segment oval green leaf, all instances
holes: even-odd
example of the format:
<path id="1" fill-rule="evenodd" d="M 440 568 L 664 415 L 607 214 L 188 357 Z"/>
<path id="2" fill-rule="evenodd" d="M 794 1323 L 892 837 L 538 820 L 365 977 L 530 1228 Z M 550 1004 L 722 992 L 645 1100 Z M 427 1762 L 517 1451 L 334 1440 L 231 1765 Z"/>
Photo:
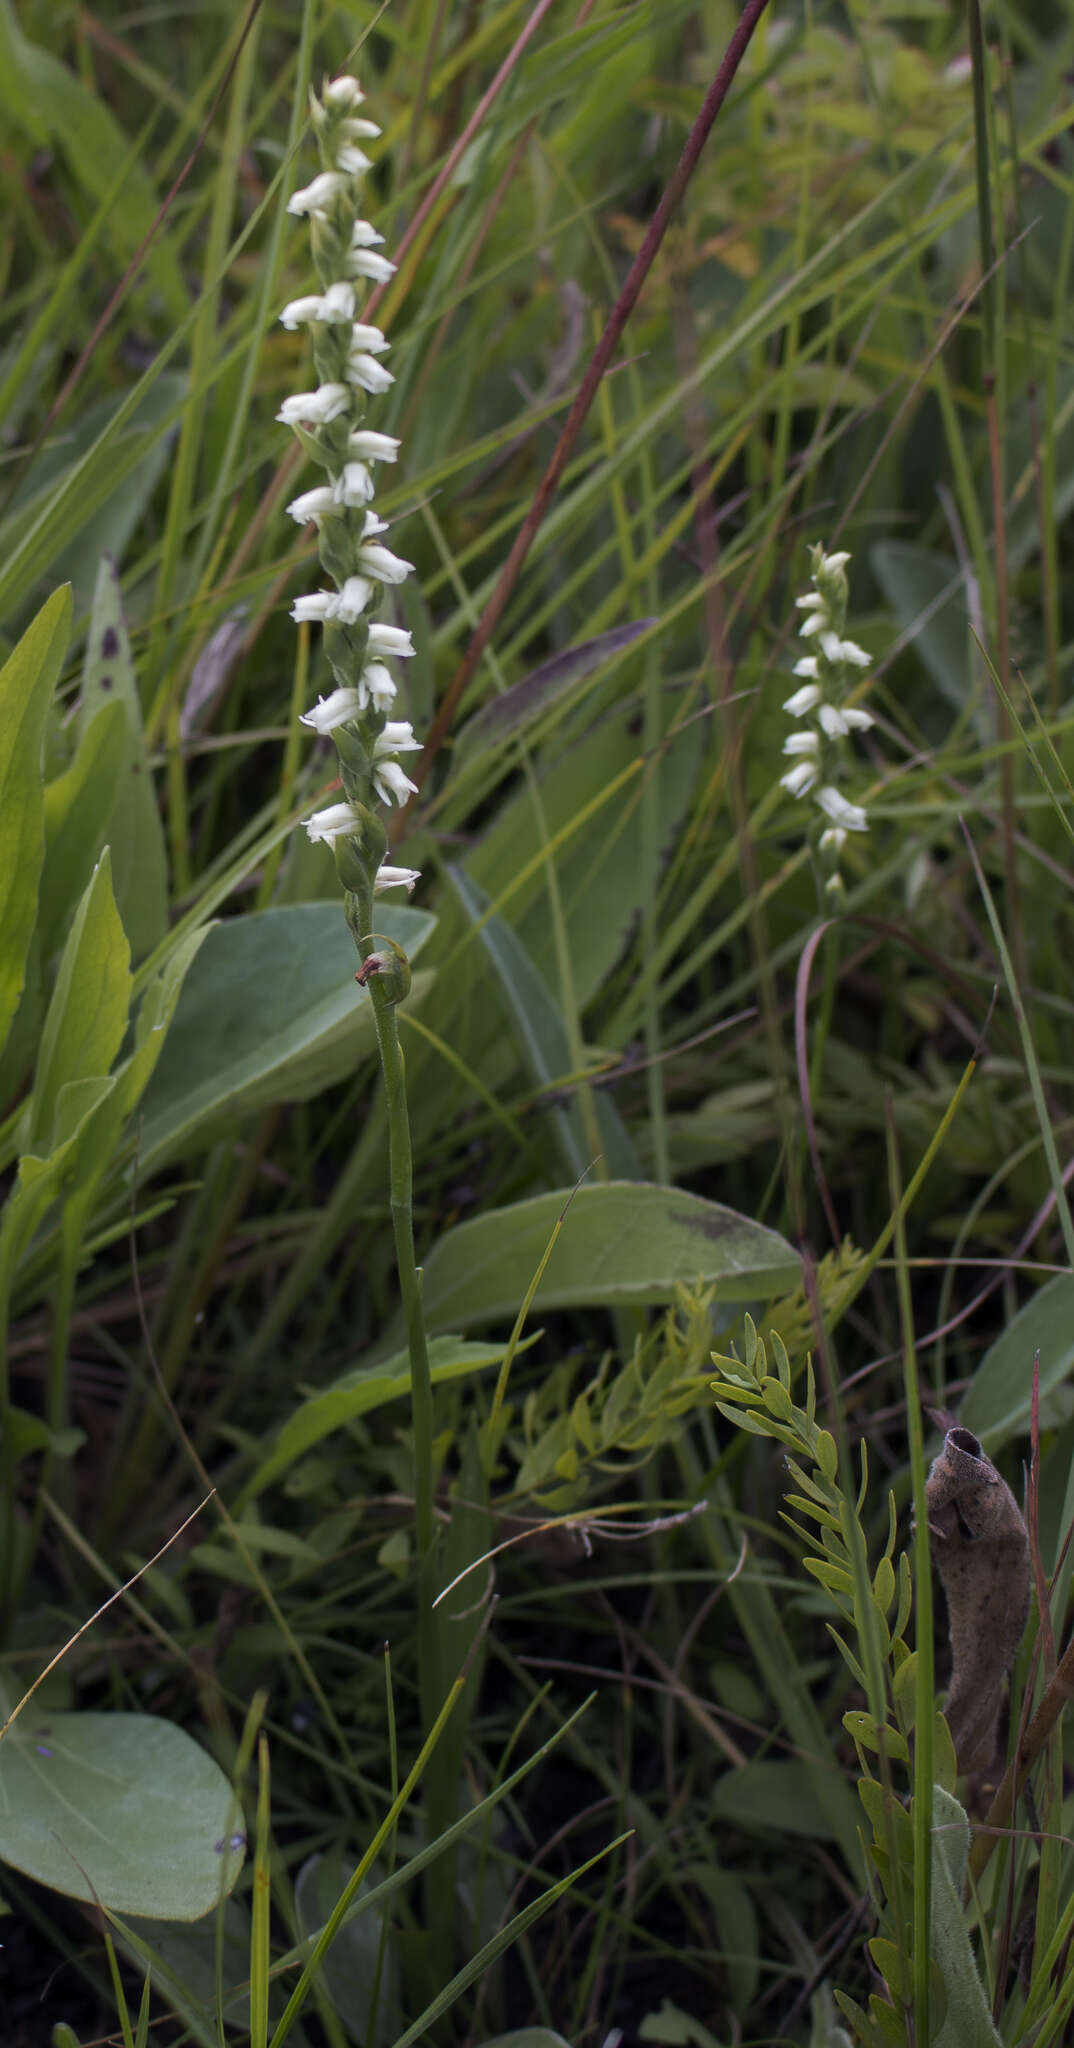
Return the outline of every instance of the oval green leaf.
<path id="1" fill-rule="evenodd" d="M 801 1270 L 798 1255 L 780 1235 L 724 1206 L 676 1189 L 647 1183 L 613 1182 L 599 1186 L 549 1192 L 476 1218 L 446 1233 L 432 1249 L 424 1269 L 424 1302 L 429 1326 L 436 1330 L 516 1315 L 559 1220 L 563 1223 L 533 1300 L 534 1314 L 553 1308 L 602 1304 L 655 1305 L 670 1299 L 678 1283 L 711 1285 L 723 1301 L 769 1300 L 798 1286 Z"/>
<path id="2" fill-rule="evenodd" d="M 234 1884 L 242 1864 L 242 1845 L 230 1847 L 236 1825 L 234 1794 L 218 1765 L 184 1731 L 161 1719 L 139 1714 L 85 1712 L 36 1715 L 31 1703 L 0 1744 L 0 1857 L 24 1874 L 64 1894 L 113 1911 L 188 1922 L 208 1913 Z"/>

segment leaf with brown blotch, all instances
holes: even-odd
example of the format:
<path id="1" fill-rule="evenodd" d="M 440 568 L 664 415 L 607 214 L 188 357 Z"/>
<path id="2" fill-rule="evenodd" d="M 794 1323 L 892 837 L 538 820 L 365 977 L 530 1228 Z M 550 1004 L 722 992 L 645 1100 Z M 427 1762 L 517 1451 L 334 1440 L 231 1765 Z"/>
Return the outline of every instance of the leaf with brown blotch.
<path id="1" fill-rule="evenodd" d="M 995 1761 L 999 1717 L 1008 1673 L 1024 1629 L 1029 1606 L 1030 1574 L 1028 1537 L 1023 1516 L 1008 1486 L 969 1429 L 950 1427 L 926 1482 L 926 1503 L 932 1552 L 947 1601 L 953 1668 L 945 1711 L 962 1773 L 986 1769 Z"/>

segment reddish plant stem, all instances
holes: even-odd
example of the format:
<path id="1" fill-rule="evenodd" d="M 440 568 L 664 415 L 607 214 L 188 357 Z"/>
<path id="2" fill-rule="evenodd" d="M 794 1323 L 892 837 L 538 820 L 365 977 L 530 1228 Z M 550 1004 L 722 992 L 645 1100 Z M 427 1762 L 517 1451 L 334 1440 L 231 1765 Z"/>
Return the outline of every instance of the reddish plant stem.
<path id="1" fill-rule="evenodd" d="M 525 519 L 465 655 L 443 699 L 414 774 L 420 787 L 449 729 L 460 700 L 492 638 L 571 455 L 586 418 L 676 210 L 697 165 L 709 133 L 721 109 L 768 0 L 748 0 L 689 135 L 677 165 L 659 203 L 591 359 L 563 429 Z M 393 842 L 405 831 L 408 807 L 395 815 Z"/>

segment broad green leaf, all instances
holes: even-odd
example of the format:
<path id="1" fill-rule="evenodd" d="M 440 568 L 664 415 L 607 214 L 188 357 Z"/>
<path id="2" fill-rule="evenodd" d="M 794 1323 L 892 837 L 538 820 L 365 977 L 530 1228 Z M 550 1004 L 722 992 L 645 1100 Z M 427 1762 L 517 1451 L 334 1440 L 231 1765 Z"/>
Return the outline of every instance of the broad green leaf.
<path id="1" fill-rule="evenodd" d="M 267 909 L 212 926 L 185 982 L 165 1048 L 145 1095 L 141 1171 L 147 1174 L 184 1149 L 203 1144 L 237 1116 L 287 1100 L 304 1100 L 351 1073 L 376 1044 L 369 998 L 353 982 L 358 959 L 339 904 L 309 903 Z M 417 909 L 377 905 L 377 930 L 398 942 L 413 959 L 433 927 L 434 919 Z"/>
<path id="2" fill-rule="evenodd" d="M 107 703 L 123 705 L 125 746 L 119 783 L 107 820 L 105 834 L 112 848 L 114 894 L 135 962 L 153 949 L 167 930 L 167 872 L 163 832 L 143 735 L 140 703 L 115 564 L 105 557 L 99 568 L 82 677 L 80 729 Z"/>
<path id="3" fill-rule="evenodd" d="M 568 695 L 577 683 L 627 647 L 657 622 L 651 617 L 614 628 L 554 656 L 468 719 L 455 739 L 453 759 L 456 771 L 471 754 L 482 752 L 527 729 L 551 707 Z"/>
<path id="4" fill-rule="evenodd" d="M 967 601 L 956 563 L 950 558 L 904 542 L 884 541 L 870 548 L 870 564 L 903 632 L 910 635 L 912 644 L 948 703 L 958 711 L 967 709 L 973 686 Z M 984 717 L 990 707 L 980 705 L 978 719 Z"/>
<path id="5" fill-rule="evenodd" d="M 650 1305 L 668 1301 L 678 1283 L 712 1285 L 721 1301 L 767 1300 L 798 1285 L 801 1270 L 798 1255 L 777 1233 L 727 1208 L 673 1188 L 644 1183 L 610 1183 L 599 1186 L 549 1192 L 469 1220 L 439 1238 L 425 1265 L 424 1300 L 429 1327 L 439 1329 L 515 1315 L 561 1215 L 564 1223 L 534 1297 L 533 1315 L 552 1308 L 597 1304 Z"/>
<path id="6" fill-rule="evenodd" d="M 39 936 L 45 963 L 66 941 L 74 914 L 107 839 L 106 825 L 115 803 L 124 764 L 126 734 L 122 705 L 104 704 L 85 728 L 70 766 L 45 786 L 46 855 L 40 890 Z"/>
<path id="7" fill-rule="evenodd" d="M 25 980 L 27 958 L 36 919 L 38 886 L 44 853 L 44 787 L 42 749 L 47 715 L 70 632 L 71 596 L 67 589 L 54 592 L 28 629 L 0 672 L 0 1050 L 5 1044 Z"/>
<path id="8" fill-rule="evenodd" d="M 482 2042 L 479 2048 L 570 2048 L 563 2036 L 551 2029 L 543 2026 L 527 2026 Z"/>
<path id="9" fill-rule="evenodd" d="M 410 1392 L 410 1368 L 408 1352 L 403 1351 L 379 1364 L 353 1367 L 330 1385 L 310 1395 L 283 1424 L 272 1450 L 242 1490 L 236 1512 L 287 1471 L 304 1453 L 328 1433 Z M 455 1336 L 442 1336 L 429 1343 L 430 1374 L 434 1385 L 498 1366 L 504 1356 L 503 1345 L 467 1342 Z"/>
<path id="10" fill-rule="evenodd" d="M 1074 1275 L 1058 1275 L 1034 1294 L 985 1354 L 960 1405 L 959 1419 L 990 1454 L 1030 1428 L 1034 1355 L 1040 1350 L 1040 1398 L 1068 1381 L 1074 1360 Z"/>
<path id="11" fill-rule="evenodd" d="M 486 915 L 489 900 L 462 869 L 453 866 L 447 871 L 469 921 L 479 925 L 478 939 L 492 965 L 525 1066 L 538 1087 L 551 1089 L 572 1071 L 566 1026 L 548 988 L 529 958 L 517 933 L 502 917 Z M 593 1099 L 597 1124 L 610 1173 L 617 1179 L 642 1179 L 642 1168 L 632 1141 L 609 1094 L 595 1090 Z M 578 1178 L 590 1162 L 579 1104 L 573 1099 L 567 1105 L 553 1104 L 548 1111 L 555 1132 L 564 1171 Z"/>
<path id="12" fill-rule="evenodd" d="M 44 1026 L 38 1068 L 26 1122 L 28 1150 L 50 1149 L 59 1093 L 70 1082 L 107 1077 L 123 1038 L 129 1011 L 131 984 L 128 946 L 112 895 L 109 856 L 106 848 L 83 895 L 65 947 Z"/>
<path id="13" fill-rule="evenodd" d="M 733 1823 L 751 1833 L 765 1827 L 781 1835 L 805 1836 L 823 1840 L 833 1839 L 833 1827 L 818 1798 L 810 1766 L 793 1759 L 758 1758 L 739 1769 L 729 1769 L 717 1779 L 709 1809 L 713 1820 Z"/>
<path id="14" fill-rule="evenodd" d="M 369 2048 L 388 2048 L 401 2031 L 402 2017 L 398 1959 L 388 1938 L 382 1967 L 378 1970 L 382 1936 L 382 1915 L 374 1908 L 344 1920 L 322 1962 L 320 1973 L 324 1987 L 349 2037 Z M 344 1872 L 339 1854 L 316 1852 L 305 1860 L 295 1883 L 294 1901 L 299 1936 L 314 1935 L 329 1917 L 351 1872 Z M 355 1893 L 358 1900 L 374 1888 L 368 1880 Z M 380 1991 L 375 2015 L 370 2010 L 374 1986 Z"/>
<path id="15" fill-rule="evenodd" d="M 931 1927 L 933 1955 L 940 1971 L 947 2003 L 944 2021 L 935 2035 L 935 2048 L 1001 2048 L 1001 2038 L 993 2026 L 990 2011 L 971 1946 L 963 1890 L 971 1829 L 965 1812 L 954 1796 L 938 1785 L 933 1788 L 932 1837 Z"/>
<path id="16" fill-rule="evenodd" d="M 161 1999 L 181 2016 L 201 2048 L 219 2048 L 220 2037 L 215 2018 L 219 1960 L 224 2012 L 240 2023 L 243 2014 L 249 2015 L 250 1913 L 246 1901 L 232 1895 L 225 1902 L 222 1915 L 194 1922 L 152 1920 L 128 1914 L 115 1922 L 117 1942 L 137 1964 L 148 1968 Z M 282 2002 L 282 1990 L 276 1987 L 270 1995 L 270 2004 L 277 2012 Z"/>
<path id="17" fill-rule="evenodd" d="M 189 1921 L 209 1912 L 236 1880 L 242 1865 L 242 1849 L 228 1846 L 236 1823 L 233 1790 L 213 1759 L 181 1729 L 164 1720 L 142 1714 L 85 1712 L 37 1715 L 31 1703 L 0 1743 L 0 1857 L 24 1874 L 68 1896 L 118 1912 Z"/>

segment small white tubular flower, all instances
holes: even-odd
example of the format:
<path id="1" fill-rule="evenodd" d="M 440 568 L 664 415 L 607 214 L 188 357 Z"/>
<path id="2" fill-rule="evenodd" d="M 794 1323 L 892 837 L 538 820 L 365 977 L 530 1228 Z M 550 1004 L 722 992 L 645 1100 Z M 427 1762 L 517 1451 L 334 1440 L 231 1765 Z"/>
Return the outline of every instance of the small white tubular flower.
<path id="1" fill-rule="evenodd" d="M 295 394 L 285 399 L 275 419 L 286 426 L 327 424 L 349 408 L 351 396 L 348 386 L 341 383 L 329 383 L 319 387 L 316 391 Z"/>
<path id="2" fill-rule="evenodd" d="M 359 715 L 363 707 L 359 691 L 349 688 L 339 688 L 330 693 L 327 698 L 319 699 L 316 705 L 300 716 L 300 722 L 322 735 L 329 734 L 339 726 Z"/>
<path id="3" fill-rule="evenodd" d="M 844 707 L 842 714 L 848 728 L 852 730 L 868 730 L 875 724 L 871 713 L 864 709 L 855 707 Z"/>
<path id="4" fill-rule="evenodd" d="M 377 711 L 386 712 L 394 701 L 396 694 L 396 684 L 388 669 L 381 662 L 373 661 L 366 665 L 360 675 L 357 694 L 362 709 L 370 702 Z"/>
<path id="5" fill-rule="evenodd" d="M 417 784 L 407 776 L 399 764 L 395 760 L 385 759 L 374 762 L 373 769 L 374 785 L 382 801 L 388 804 L 403 804 L 408 794 L 417 794 Z"/>
<path id="6" fill-rule="evenodd" d="M 325 104 L 338 109 L 357 106 L 364 101 L 365 96 L 356 77 L 348 74 L 341 74 L 327 83 L 324 88 L 322 98 Z"/>
<path id="7" fill-rule="evenodd" d="M 816 656 L 806 656 L 799 659 L 795 664 L 792 672 L 796 676 L 804 677 L 815 681 L 819 681 L 819 664 Z"/>
<path id="8" fill-rule="evenodd" d="M 347 462 L 331 488 L 336 505 L 352 507 L 367 503 L 374 496 L 374 481 L 368 468 L 360 461 Z"/>
<path id="9" fill-rule="evenodd" d="M 355 306 L 354 286 L 347 280 L 332 284 L 323 295 L 309 295 L 290 302 L 279 316 L 282 325 L 292 330 L 305 323 L 345 323 L 353 321 Z"/>
<path id="10" fill-rule="evenodd" d="M 400 584 L 412 572 L 414 565 L 394 555 L 388 549 L 374 543 L 359 547 L 358 560 L 362 573 L 386 584 Z"/>
<path id="11" fill-rule="evenodd" d="M 382 130 L 378 124 L 364 117 L 348 117 L 341 125 L 338 132 L 345 141 L 356 141 L 364 139 L 374 139 L 381 136 Z"/>
<path id="12" fill-rule="evenodd" d="M 785 701 L 782 708 L 793 717 L 798 718 L 803 717 L 816 708 L 823 696 L 818 683 L 809 683 L 804 685 Z"/>
<path id="13" fill-rule="evenodd" d="M 378 757 L 382 751 L 391 752 L 420 750 L 422 743 L 414 737 L 411 721 L 387 721 L 375 744 L 375 752 Z"/>
<path id="14" fill-rule="evenodd" d="M 803 621 L 799 629 L 800 637 L 808 637 L 821 631 L 825 628 L 826 620 L 826 611 L 812 611 Z M 800 605 L 804 602 L 799 598 L 796 602 Z"/>
<path id="15" fill-rule="evenodd" d="M 832 786 L 826 785 L 817 792 L 816 802 L 834 825 L 844 827 L 847 831 L 864 832 L 869 828 L 865 809 L 849 802 Z"/>
<path id="16" fill-rule="evenodd" d="M 814 590 L 794 599 L 796 608 L 806 610 L 827 609 L 826 601 L 819 590 Z"/>
<path id="17" fill-rule="evenodd" d="M 847 837 L 846 829 L 841 826 L 832 826 L 825 829 L 820 838 L 819 845 L 821 850 L 838 856 L 841 852 Z"/>
<path id="18" fill-rule="evenodd" d="M 796 798 L 804 795 L 815 785 L 819 778 L 818 768 L 813 760 L 802 760 L 780 777 L 780 784 L 791 796 Z"/>
<path id="19" fill-rule="evenodd" d="M 375 741 L 372 766 L 374 784 L 383 802 L 403 804 L 408 793 L 417 793 L 417 785 L 407 776 L 398 762 L 388 757 L 398 751 L 419 750 L 421 743 L 415 739 L 409 721 L 387 721 L 382 731 Z"/>
<path id="20" fill-rule="evenodd" d="M 355 176 L 361 175 L 372 167 L 371 161 L 356 144 L 344 141 L 336 148 L 335 161 L 339 171 Z"/>
<path id="21" fill-rule="evenodd" d="M 378 283 L 388 283 L 395 274 L 396 265 L 372 249 L 362 246 L 352 247 L 346 258 L 346 266 L 351 276 L 362 277 Z"/>
<path id="22" fill-rule="evenodd" d="M 331 844 L 336 838 L 355 835 L 361 830 L 362 821 L 357 811 L 350 803 L 340 802 L 313 813 L 306 823 L 306 830 L 311 841 Z"/>
<path id="23" fill-rule="evenodd" d="M 380 395 L 387 391 L 395 381 L 394 376 L 372 356 L 362 351 L 355 351 L 348 357 L 347 374 L 351 383 L 373 395 Z"/>
<path id="24" fill-rule="evenodd" d="M 359 220 L 354 223 L 351 233 L 351 245 L 354 249 L 383 245 L 385 238 L 369 221 Z"/>
<path id="25" fill-rule="evenodd" d="M 400 439 L 368 429 L 357 429 L 350 434 L 347 449 L 348 455 L 364 462 L 378 460 L 395 461 L 401 444 Z"/>
<path id="26" fill-rule="evenodd" d="M 390 888 L 404 887 L 410 894 L 420 877 L 420 871 L 397 867 L 382 862 L 374 879 L 374 894 L 379 894 Z"/>
<path id="27" fill-rule="evenodd" d="M 295 623 L 312 622 L 323 622 L 334 617 L 338 606 L 338 594 L 333 591 L 321 591 L 297 597 L 291 609 L 290 616 Z"/>
<path id="28" fill-rule="evenodd" d="M 812 731 L 789 734 L 784 742 L 782 752 L 788 756 L 816 756 L 819 749 L 818 735 Z"/>
<path id="29" fill-rule="evenodd" d="M 818 710 L 818 720 L 826 736 L 831 739 L 846 738 L 850 729 L 844 712 L 832 704 L 822 703 Z"/>
<path id="30" fill-rule="evenodd" d="M 343 171 L 334 170 L 321 172 L 308 186 L 295 191 L 288 202 L 287 211 L 294 215 L 310 215 L 316 218 L 327 218 L 337 201 L 349 192 L 349 179 Z"/>
<path id="31" fill-rule="evenodd" d="M 871 656 L 853 641 L 841 640 L 834 632 L 824 632 L 821 636 L 820 645 L 826 657 L 833 665 L 848 662 L 859 667 L 868 667 L 871 662 Z"/>
<path id="32" fill-rule="evenodd" d="M 338 513 L 339 505 L 331 486 L 318 486 L 302 494 L 285 507 L 287 514 L 299 524 L 304 526 L 309 520 Z"/>
<path id="33" fill-rule="evenodd" d="M 415 651 L 409 630 L 374 621 L 369 627 L 367 648 L 375 654 L 388 654 L 405 658 L 413 657 Z"/>
<path id="34" fill-rule="evenodd" d="M 822 575 L 829 573 L 834 573 L 846 566 L 851 558 L 850 552 L 836 552 L 829 555 L 822 555 L 816 573 Z"/>
<path id="35" fill-rule="evenodd" d="M 303 323 L 314 321 L 322 317 L 320 311 L 322 300 L 320 295 L 307 295 L 287 303 L 279 317 L 280 322 L 287 330 L 294 330 Z"/>
<path id="36" fill-rule="evenodd" d="M 378 355 L 387 352 L 391 345 L 377 326 L 356 322 L 353 327 L 351 339 L 352 349 Z"/>
<path id="37" fill-rule="evenodd" d="M 370 600 L 373 586 L 366 577 L 355 575 L 347 578 L 336 599 L 333 617 L 345 624 L 355 624 Z"/>
<path id="38" fill-rule="evenodd" d="M 362 538 L 367 539 L 375 537 L 385 533 L 389 530 L 389 523 L 378 516 L 374 511 L 367 509 L 364 515 Z"/>

